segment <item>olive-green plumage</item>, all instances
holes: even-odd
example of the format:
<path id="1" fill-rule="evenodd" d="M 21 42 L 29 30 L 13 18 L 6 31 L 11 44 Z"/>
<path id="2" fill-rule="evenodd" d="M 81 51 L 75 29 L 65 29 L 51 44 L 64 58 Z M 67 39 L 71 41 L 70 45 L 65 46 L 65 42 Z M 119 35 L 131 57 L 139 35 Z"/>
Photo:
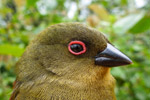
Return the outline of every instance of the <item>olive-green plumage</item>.
<path id="1" fill-rule="evenodd" d="M 78 23 L 64 23 L 60 24 L 54 25 L 46 29 L 37 36 L 30 44 L 27 48 L 25 52 L 17 64 L 16 71 L 17 77 L 15 87 L 12 95 L 11 100 L 116 100 L 114 92 L 115 81 L 110 72 L 110 68 L 101 66 L 95 65 L 94 58 L 97 54 L 97 53 L 102 51 L 106 48 L 108 41 L 100 32 Z M 78 40 L 82 41 L 86 44 L 87 52 L 79 56 L 71 54 L 68 50 L 68 46 L 69 42 L 74 40 Z"/>

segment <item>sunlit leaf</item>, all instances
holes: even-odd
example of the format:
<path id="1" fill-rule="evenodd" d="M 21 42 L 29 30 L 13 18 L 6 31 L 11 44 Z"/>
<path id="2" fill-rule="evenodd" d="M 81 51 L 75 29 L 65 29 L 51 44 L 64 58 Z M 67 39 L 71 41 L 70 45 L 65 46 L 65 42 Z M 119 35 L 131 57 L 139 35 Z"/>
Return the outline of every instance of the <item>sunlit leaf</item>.
<path id="1" fill-rule="evenodd" d="M 95 27 L 99 24 L 99 19 L 96 15 L 92 15 L 88 17 L 87 18 L 87 22 L 88 22 L 90 26 Z"/>
<path id="2" fill-rule="evenodd" d="M 0 45 L 0 54 L 6 55 L 10 55 L 18 57 L 21 56 L 24 51 L 24 48 L 22 48 L 16 45 L 6 44 L 2 44 L 4 45 Z"/>
<path id="3" fill-rule="evenodd" d="M 117 33 L 124 33 L 128 31 L 132 28 L 144 17 L 145 13 L 146 12 L 140 12 L 142 13 L 132 14 L 131 14 L 117 21 L 113 26 L 114 31 Z"/>
<path id="4" fill-rule="evenodd" d="M 100 19 L 104 20 L 108 20 L 109 19 L 109 15 L 107 11 L 103 6 L 96 4 L 91 4 L 89 7 L 92 11 L 98 15 Z"/>
<path id="5" fill-rule="evenodd" d="M 128 1 L 126 0 L 120 0 L 122 5 L 127 5 Z"/>
<path id="6" fill-rule="evenodd" d="M 37 1 L 39 0 L 26 0 L 27 2 L 27 7 L 31 6 L 35 6 Z"/>
<path id="7" fill-rule="evenodd" d="M 139 33 L 143 32 L 147 30 L 150 30 L 150 16 L 147 16 L 143 17 L 133 28 L 132 27 L 130 31 L 133 33 Z"/>
<path id="8" fill-rule="evenodd" d="M 26 0 L 14 0 L 15 3 L 18 8 L 23 7 L 21 6 L 25 6 L 26 2 Z M 29 0 L 31 1 L 33 0 Z"/>

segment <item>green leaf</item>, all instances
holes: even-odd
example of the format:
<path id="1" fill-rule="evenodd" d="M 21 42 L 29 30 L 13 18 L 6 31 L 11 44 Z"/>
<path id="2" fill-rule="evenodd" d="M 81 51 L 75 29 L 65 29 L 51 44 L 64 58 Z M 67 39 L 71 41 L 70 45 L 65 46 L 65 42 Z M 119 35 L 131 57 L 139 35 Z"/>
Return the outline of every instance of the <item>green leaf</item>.
<path id="1" fill-rule="evenodd" d="M 126 6 L 128 2 L 127 0 L 121 0 L 121 5 L 125 5 Z"/>
<path id="2" fill-rule="evenodd" d="M 39 0 L 27 0 L 27 7 L 31 6 L 35 6 L 37 1 Z"/>
<path id="3" fill-rule="evenodd" d="M 0 45 L 0 54 L 9 55 L 16 56 L 17 57 L 21 56 L 24 51 L 24 48 L 19 47 L 18 45 L 4 44 L 2 45 Z"/>
<path id="4" fill-rule="evenodd" d="M 117 21 L 113 26 L 114 32 L 119 33 L 125 33 L 135 26 L 144 16 L 145 14 L 145 12 L 140 12 L 142 13 L 132 14 L 131 14 Z"/>
<path id="5" fill-rule="evenodd" d="M 124 80 L 126 79 L 125 71 L 121 68 L 119 67 L 115 67 L 117 68 L 113 68 L 111 71 L 112 75 L 114 75 L 116 77 L 120 78 Z"/>
<path id="6" fill-rule="evenodd" d="M 139 33 L 144 32 L 148 30 L 150 30 L 150 16 L 146 15 L 148 16 L 143 17 L 133 28 L 132 27 L 130 31 L 133 33 Z"/>

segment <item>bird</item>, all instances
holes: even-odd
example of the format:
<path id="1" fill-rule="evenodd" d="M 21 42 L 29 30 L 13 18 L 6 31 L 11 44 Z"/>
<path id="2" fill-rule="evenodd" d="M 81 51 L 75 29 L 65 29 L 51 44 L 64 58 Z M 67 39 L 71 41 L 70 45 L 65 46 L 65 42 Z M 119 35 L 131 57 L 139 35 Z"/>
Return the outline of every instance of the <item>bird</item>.
<path id="1" fill-rule="evenodd" d="M 30 42 L 22 56 L 17 63 L 15 68 L 16 72 L 16 79 L 13 91 L 10 100 L 116 100 L 115 91 L 114 93 L 115 83 L 115 78 L 111 75 L 110 71 L 112 67 L 127 65 L 132 63 L 129 57 L 128 57 L 120 51 L 112 44 L 109 41 L 102 33 L 97 30 L 78 22 L 72 22 L 68 23 L 61 23 L 52 25 L 41 32 Z"/>

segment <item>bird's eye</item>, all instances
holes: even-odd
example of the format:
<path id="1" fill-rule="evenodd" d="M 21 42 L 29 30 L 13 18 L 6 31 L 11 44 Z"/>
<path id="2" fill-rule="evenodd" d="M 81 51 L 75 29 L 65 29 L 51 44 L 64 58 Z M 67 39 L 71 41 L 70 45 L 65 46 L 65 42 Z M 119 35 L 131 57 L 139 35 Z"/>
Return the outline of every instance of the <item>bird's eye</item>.
<path id="1" fill-rule="evenodd" d="M 86 52 L 86 48 L 85 44 L 81 41 L 71 41 L 68 46 L 68 48 L 71 53 L 75 55 L 80 55 Z"/>

